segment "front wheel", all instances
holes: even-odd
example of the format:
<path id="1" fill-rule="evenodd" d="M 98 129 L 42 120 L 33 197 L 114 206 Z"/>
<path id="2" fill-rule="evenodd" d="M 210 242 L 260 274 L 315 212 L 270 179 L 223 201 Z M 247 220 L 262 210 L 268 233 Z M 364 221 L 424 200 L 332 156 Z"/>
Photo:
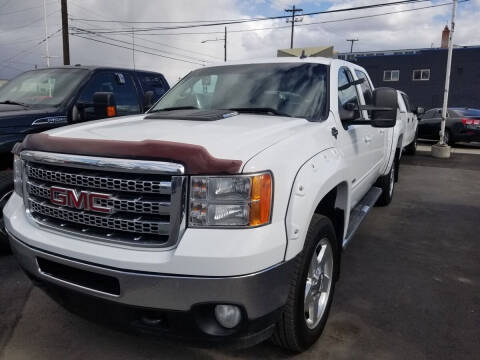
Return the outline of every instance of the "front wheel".
<path id="1" fill-rule="evenodd" d="M 306 236 L 304 248 L 301 253 L 297 256 L 295 272 L 292 279 L 288 300 L 280 320 L 276 326 L 276 330 L 273 336 L 273 341 L 278 345 L 296 352 L 302 352 L 311 346 L 321 334 L 326 323 L 333 296 L 336 277 L 339 264 L 337 244 L 334 229 L 332 223 L 327 217 L 315 214 L 312 219 Z"/>

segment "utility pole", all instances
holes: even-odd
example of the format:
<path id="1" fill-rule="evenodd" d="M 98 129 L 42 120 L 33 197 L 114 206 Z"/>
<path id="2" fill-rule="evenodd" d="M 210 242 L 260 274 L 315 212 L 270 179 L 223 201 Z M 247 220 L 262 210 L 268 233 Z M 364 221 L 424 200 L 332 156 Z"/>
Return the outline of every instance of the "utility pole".
<path id="1" fill-rule="evenodd" d="M 295 22 L 299 22 L 303 20 L 302 18 L 295 18 L 296 12 L 303 12 L 303 9 L 296 9 L 295 5 L 293 5 L 292 9 L 285 9 L 285 12 L 291 12 L 292 14 L 291 19 L 287 19 L 287 22 L 291 22 L 291 39 L 290 48 L 293 49 L 294 30 L 294 26 Z"/>
<path id="2" fill-rule="evenodd" d="M 48 28 L 47 23 L 46 4 L 46 0 L 43 0 L 44 14 L 44 19 L 45 35 L 46 53 L 45 57 L 46 59 L 47 67 L 50 67 L 50 59 L 48 41 Z"/>
<path id="3" fill-rule="evenodd" d="M 224 60 L 226 63 L 227 59 L 227 27 L 225 26 L 224 34 L 224 38 L 209 39 L 201 41 L 201 43 L 204 43 L 218 41 L 224 41 Z"/>
<path id="4" fill-rule="evenodd" d="M 135 32 L 133 26 L 132 29 L 132 52 L 133 68 L 135 72 L 135 36 L 134 38 Z"/>
<path id="5" fill-rule="evenodd" d="M 227 28 L 225 25 L 224 41 L 224 62 L 228 61 L 227 60 Z"/>
<path id="6" fill-rule="evenodd" d="M 351 43 L 351 46 L 350 53 L 353 53 L 353 46 L 355 42 L 359 41 L 359 39 L 347 39 L 346 41 Z"/>
<path id="7" fill-rule="evenodd" d="M 449 34 L 448 49 L 446 72 L 444 95 L 442 111 L 442 118 L 439 143 L 432 146 L 432 154 L 434 157 L 445 158 L 450 158 L 450 147 L 446 144 L 445 139 L 445 130 L 447 114 L 450 79 L 452 57 L 453 51 L 453 36 L 455 28 L 455 20 L 456 14 L 457 0 L 453 0 L 452 16 L 451 23 L 451 30 Z"/>
<path id="8" fill-rule="evenodd" d="M 61 7 L 62 25 L 62 29 L 63 51 L 63 61 L 64 65 L 70 65 L 70 53 L 69 44 L 68 19 L 67 0 L 61 0 Z"/>

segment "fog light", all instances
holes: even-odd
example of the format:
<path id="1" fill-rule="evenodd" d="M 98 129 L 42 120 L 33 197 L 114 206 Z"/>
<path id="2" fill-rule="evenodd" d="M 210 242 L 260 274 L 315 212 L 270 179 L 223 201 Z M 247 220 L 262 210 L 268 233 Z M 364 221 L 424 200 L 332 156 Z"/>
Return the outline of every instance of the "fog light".
<path id="1" fill-rule="evenodd" d="M 236 327 L 240 323 L 241 319 L 241 312 L 238 306 L 231 305 L 215 305 L 215 317 L 219 324 L 224 327 L 230 329 Z"/>

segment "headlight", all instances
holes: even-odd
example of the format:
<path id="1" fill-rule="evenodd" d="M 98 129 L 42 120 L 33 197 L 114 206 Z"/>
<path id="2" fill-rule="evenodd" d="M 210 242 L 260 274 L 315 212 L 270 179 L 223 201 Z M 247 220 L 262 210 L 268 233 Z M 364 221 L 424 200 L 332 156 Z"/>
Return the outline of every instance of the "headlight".
<path id="1" fill-rule="evenodd" d="M 20 156 L 15 154 L 14 156 L 13 167 L 14 185 L 14 189 L 17 194 L 21 196 L 23 195 L 23 160 L 21 160 Z"/>
<path id="2" fill-rule="evenodd" d="M 270 223 L 272 199 L 272 177 L 269 172 L 253 175 L 219 176 L 192 176 L 190 187 L 190 202 L 189 227 L 249 227 L 262 225 Z"/>

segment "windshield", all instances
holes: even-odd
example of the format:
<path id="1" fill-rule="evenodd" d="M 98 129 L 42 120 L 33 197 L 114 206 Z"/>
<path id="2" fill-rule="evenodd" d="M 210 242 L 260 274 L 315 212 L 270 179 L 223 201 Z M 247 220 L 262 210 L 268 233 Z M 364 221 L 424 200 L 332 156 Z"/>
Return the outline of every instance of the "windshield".
<path id="1" fill-rule="evenodd" d="M 281 63 L 265 64 L 231 65 L 214 67 L 196 70 L 188 75 L 165 95 L 153 108 L 150 112 L 154 112 L 178 109 L 228 109 L 246 112 L 272 114 L 313 119 L 322 117 L 326 113 L 328 66 L 321 64 Z"/>
<path id="2" fill-rule="evenodd" d="M 86 69 L 46 69 L 26 72 L 13 79 L 4 86 L 0 88 L 0 103 L 5 102 L 9 102 L 23 104 L 27 106 L 38 107 L 57 106 L 65 100 L 88 73 Z"/>

